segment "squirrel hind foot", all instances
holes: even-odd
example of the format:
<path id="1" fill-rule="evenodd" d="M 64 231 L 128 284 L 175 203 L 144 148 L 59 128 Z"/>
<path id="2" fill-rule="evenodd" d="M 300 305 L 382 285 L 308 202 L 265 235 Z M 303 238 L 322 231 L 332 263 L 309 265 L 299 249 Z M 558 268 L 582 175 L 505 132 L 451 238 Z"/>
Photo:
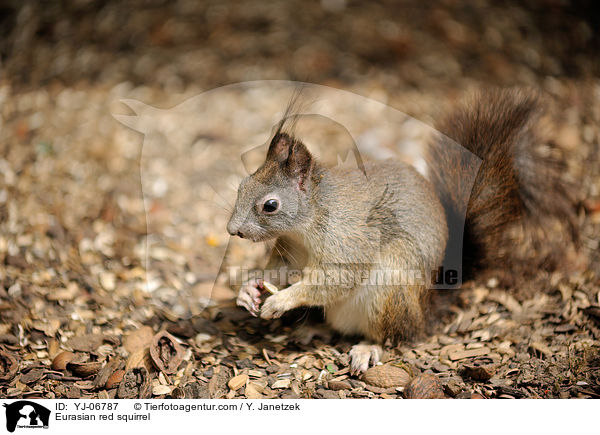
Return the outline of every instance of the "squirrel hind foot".
<path id="1" fill-rule="evenodd" d="M 354 345 L 349 352 L 350 362 L 350 372 L 352 376 L 357 376 L 368 370 L 370 366 L 374 366 L 381 361 L 383 354 L 383 350 L 381 346 L 364 342 Z"/>

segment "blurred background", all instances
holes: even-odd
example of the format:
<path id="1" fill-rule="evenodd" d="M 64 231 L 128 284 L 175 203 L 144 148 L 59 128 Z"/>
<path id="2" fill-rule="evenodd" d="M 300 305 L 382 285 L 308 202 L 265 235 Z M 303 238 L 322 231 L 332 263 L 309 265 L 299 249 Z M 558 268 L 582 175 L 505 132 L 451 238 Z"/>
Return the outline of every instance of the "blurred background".
<path id="1" fill-rule="evenodd" d="M 348 0 L 276 1 L 242 1 L 234 2 L 177 0 L 96 1 L 92 0 L 36 1 L 4 0 L 0 11 L 2 35 L 0 50 L 4 78 L 15 84 L 34 86 L 52 84 L 73 85 L 78 83 L 113 84 L 128 80 L 135 85 L 150 84 L 172 92 L 183 92 L 187 86 L 211 87 L 245 80 L 285 78 L 344 86 L 374 80 L 389 88 L 459 86 L 469 80 L 508 85 L 539 84 L 540 77 L 590 78 L 598 75 L 599 17 L 593 0 L 464 1 L 450 0 L 427 3 L 416 1 L 387 1 L 365 2 Z"/>
<path id="2" fill-rule="evenodd" d="M 78 348 L 94 362 L 127 355 L 119 339 L 142 327 L 165 328 L 186 339 L 197 371 L 184 375 L 200 384 L 233 364 L 221 364 L 225 352 L 233 352 L 231 358 L 246 358 L 257 335 L 281 333 L 280 324 L 260 325 L 232 309 L 225 317 L 210 313 L 221 333 L 201 322 L 181 323 L 204 310 L 195 300 L 208 295 L 219 301 L 232 299 L 235 291 L 222 283 L 213 289 L 206 270 L 220 260 L 210 253 L 229 244 L 223 221 L 213 219 L 216 213 L 226 217 L 227 209 L 206 210 L 198 217 L 208 224 L 189 227 L 189 233 L 201 234 L 201 242 L 184 238 L 150 254 L 153 270 L 148 294 L 145 270 L 147 211 L 169 226 L 168 207 L 158 199 L 144 209 L 140 177 L 142 135 L 120 124 L 112 114 L 133 114 L 119 99 L 135 99 L 159 108 L 171 108 L 204 91 L 241 81 L 273 79 L 302 80 L 354 92 L 388 104 L 431 126 L 468 92 L 488 86 L 519 86 L 537 88 L 547 99 L 549 140 L 567 161 L 565 177 L 578 183 L 583 252 L 593 260 L 572 277 L 546 274 L 544 284 L 533 284 L 533 291 L 548 291 L 543 298 L 524 291 L 517 305 L 493 293 L 498 281 L 487 281 L 462 298 L 490 311 L 474 311 L 469 303 L 451 308 L 459 319 L 443 341 L 463 346 L 482 339 L 507 368 L 518 367 L 513 390 L 501 382 L 482 395 L 526 397 L 576 397 L 600 394 L 600 371 L 594 376 L 585 349 L 598 349 L 600 312 L 599 279 L 600 189 L 599 139 L 600 135 L 600 15 L 593 0 L 360 1 L 352 0 L 229 1 L 155 0 L 109 1 L 81 0 L 0 0 L 0 344 L 13 353 L 22 374 L 46 367 L 61 349 L 77 350 L 72 337 L 108 334 L 118 339 Z M 0 385 L 2 396 L 97 397 L 100 393 L 81 384 L 58 382 L 49 375 L 22 379 L 14 375 Z M 226 154 L 226 136 L 193 138 L 188 142 L 214 147 L 197 161 L 212 167 L 214 178 L 232 185 L 236 182 L 221 174 L 237 156 Z M 402 360 L 424 370 L 437 363 L 438 355 L 406 349 Z M 497 309 L 503 326 L 485 335 L 471 336 L 470 321 L 487 326 L 487 314 Z M 316 358 L 343 366 L 340 354 L 324 346 Z M 473 382 L 456 378 L 456 363 L 444 372 L 466 391 L 473 391 Z M 258 261 L 265 252 L 245 246 L 235 254 Z M 274 359 L 283 345 L 270 343 L 271 355 Z M 157 197 L 165 186 L 156 184 Z"/>

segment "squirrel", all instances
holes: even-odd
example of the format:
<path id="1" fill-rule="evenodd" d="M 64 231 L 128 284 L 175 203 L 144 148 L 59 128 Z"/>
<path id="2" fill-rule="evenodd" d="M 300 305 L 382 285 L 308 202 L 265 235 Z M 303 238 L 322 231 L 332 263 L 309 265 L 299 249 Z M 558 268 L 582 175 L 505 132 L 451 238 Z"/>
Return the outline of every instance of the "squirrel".
<path id="1" fill-rule="evenodd" d="M 237 300 L 238 305 L 265 319 L 279 318 L 287 311 L 303 306 L 323 307 L 327 324 L 342 334 L 362 336 L 367 340 L 353 346 L 349 353 L 351 374 L 360 374 L 380 361 L 385 341 L 411 340 L 422 330 L 431 275 L 443 263 L 448 244 L 456 237 L 463 238 L 463 267 L 470 269 L 501 266 L 510 258 L 510 240 L 505 237 L 514 224 L 540 228 L 539 216 L 553 216 L 565 222 L 575 238 L 575 208 L 568 187 L 561 181 L 558 168 L 549 157 L 535 154 L 535 125 L 540 112 L 539 98 L 534 94 L 517 90 L 489 90 L 454 112 L 437 129 L 446 134 L 426 150 L 427 178 L 410 165 L 399 161 L 365 162 L 362 168 L 326 167 L 316 160 L 301 140 L 285 129 L 285 116 L 270 142 L 264 164 L 240 183 L 235 204 L 227 229 L 230 234 L 257 242 L 275 239 L 275 247 L 266 267 L 271 270 L 283 267 L 322 272 L 328 276 L 366 276 L 375 269 L 415 271 L 417 278 L 398 282 L 316 281 L 305 271 L 300 280 L 260 301 L 266 287 L 261 279 L 252 279 L 242 285 Z M 449 137 L 483 160 L 479 168 L 470 167 L 473 163 L 447 151 Z M 476 173 L 472 186 L 463 182 L 462 174 L 472 173 Z M 455 223 L 464 221 L 464 233 L 453 234 Z"/>

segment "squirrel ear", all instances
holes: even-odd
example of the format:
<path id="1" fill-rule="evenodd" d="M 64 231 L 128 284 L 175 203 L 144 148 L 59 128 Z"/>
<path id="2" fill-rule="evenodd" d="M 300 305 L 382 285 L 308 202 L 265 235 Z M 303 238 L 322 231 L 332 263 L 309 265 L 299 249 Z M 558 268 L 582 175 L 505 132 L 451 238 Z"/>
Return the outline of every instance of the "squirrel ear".
<path id="1" fill-rule="evenodd" d="M 310 175 L 313 167 L 314 161 L 312 156 L 304 144 L 298 141 L 293 141 L 292 145 L 291 145 L 288 157 L 284 167 L 287 174 L 292 178 L 296 178 L 298 181 L 298 187 L 302 190 L 306 190 L 306 182 Z"/>
<path id="2" fill-rule="evenodd" d="M 288 134 L 284 133 L 277 133 L 273 138 L 269 146 L 267 154 L 267 160 L 271 160 L 279 162 L 283 162 L 287 160 L 289 153 L 291 147 L 294 141 Z"/>
<path id="3" fill-rule="evenodd" d="M 286 133 L 278 133 L 271 142 L 267 154 L 267 160 L 271 160 L 280 163 L 281 167 L 290 178 L 297 178 L 300 190 L 305 190 L 306 186 L 306 181 L 309 176 L 313 166 L 313 157 L 303 143 L 293 138 Z"/>

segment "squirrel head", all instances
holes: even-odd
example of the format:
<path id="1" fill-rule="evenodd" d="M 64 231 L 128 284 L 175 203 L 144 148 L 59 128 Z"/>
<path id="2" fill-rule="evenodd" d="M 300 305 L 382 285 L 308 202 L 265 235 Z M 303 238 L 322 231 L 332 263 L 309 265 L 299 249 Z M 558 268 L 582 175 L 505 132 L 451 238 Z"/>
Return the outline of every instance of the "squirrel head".
<path id="1" fill-rule="evenodd" d="M 296 232 L 309 223 L 312 216 L 310 198 L 314 187 L 311 179 L 316 163 L 313 157 L 303 143 L 287 133 L 278 132 L 270 143 L 265 162 L 252 174 L 243 180 L 238 188 L 236 204 L 227 226 L 228 233 L 250 239 L 255 242 L 271 239 L 282 235 Z"/>

